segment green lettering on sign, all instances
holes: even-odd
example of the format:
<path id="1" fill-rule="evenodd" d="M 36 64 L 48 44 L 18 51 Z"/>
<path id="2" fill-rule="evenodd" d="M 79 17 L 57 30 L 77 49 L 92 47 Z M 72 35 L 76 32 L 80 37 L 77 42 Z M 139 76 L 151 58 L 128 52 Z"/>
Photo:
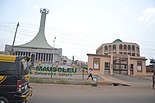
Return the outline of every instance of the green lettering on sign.
<path id="1" fill-rule="evenodd" d="M 62 72 L 67 73 L 65 72 L 72 73 L 76 73 L 77 71 L 77 69 L 75 68 L 64 68 L 58 67 L 60 68 L 53 67 L 49 67 L 43 66 L 45 67 L 40 66 L 36 66 L 36 71 L 42 71 L 55 72 Z"/>

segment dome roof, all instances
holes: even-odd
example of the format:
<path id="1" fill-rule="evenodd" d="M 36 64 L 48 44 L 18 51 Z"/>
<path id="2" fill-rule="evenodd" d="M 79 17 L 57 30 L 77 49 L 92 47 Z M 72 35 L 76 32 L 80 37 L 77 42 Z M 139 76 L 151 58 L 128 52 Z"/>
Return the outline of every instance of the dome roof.
<path id="1" fill-rule="evenodd" d="M 122 42 L 122 40 L 118 39 L 117 39 L 113 42 Z"/>

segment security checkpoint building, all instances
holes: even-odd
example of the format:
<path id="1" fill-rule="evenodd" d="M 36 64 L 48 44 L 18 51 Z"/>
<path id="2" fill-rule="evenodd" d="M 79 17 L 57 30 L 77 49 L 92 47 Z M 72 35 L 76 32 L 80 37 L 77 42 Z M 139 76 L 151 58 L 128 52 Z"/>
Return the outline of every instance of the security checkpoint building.
<path id="1" fill-rule="evenodd" d="M 136 76 L 141 75 L 146 75 L 146 65 L 145 61 L 148 60 L 144 58 L 146 57 L 141 57 L 140 54 L 140 47 L 137 43 L 123 42 L 119 39 L 116 39 L 115 41 L 111 43 L 107 43 L 103 44 L 99 47 L 96 50 L 96 54 L 87 54 L 88 56 L 88 68 L 92 68 L 94 69 L 93 72 L 94 74 L 99 75 L 108 74 L 113 75 L 113 73 L 123 74 L 128 75 L 132 75 Z"/>

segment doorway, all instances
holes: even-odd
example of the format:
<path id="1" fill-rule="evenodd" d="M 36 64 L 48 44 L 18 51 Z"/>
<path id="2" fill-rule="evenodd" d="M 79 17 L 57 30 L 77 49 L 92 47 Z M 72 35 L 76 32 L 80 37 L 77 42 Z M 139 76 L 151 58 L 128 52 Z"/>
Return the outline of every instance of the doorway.
<path id="1" fill-rule="evenodd" d="M 105 74 L 110 74 L 110 62 L 105 62 L 104 73 Z"/>

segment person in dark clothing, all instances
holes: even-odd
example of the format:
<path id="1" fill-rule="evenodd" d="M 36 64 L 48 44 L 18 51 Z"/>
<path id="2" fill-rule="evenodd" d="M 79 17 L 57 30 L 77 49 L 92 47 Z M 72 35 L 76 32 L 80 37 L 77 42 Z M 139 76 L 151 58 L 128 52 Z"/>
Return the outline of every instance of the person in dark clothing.
<path id="1" fill-rule="evenodd" d="M 155 86 L 154 88 L 155 84 L 155 72 L 154 70 L 152 78 L 153 82 L 152 86 L 154 90 Z"/>
<path id="2" fill-rule="evenodd" d="M 93 69 L 91 68 L 89 68 L 88 72 L 89 74 L 87 80 L 88 80 L 90 76 L 93 81 L 93 78 L 92 73 Z"/>

